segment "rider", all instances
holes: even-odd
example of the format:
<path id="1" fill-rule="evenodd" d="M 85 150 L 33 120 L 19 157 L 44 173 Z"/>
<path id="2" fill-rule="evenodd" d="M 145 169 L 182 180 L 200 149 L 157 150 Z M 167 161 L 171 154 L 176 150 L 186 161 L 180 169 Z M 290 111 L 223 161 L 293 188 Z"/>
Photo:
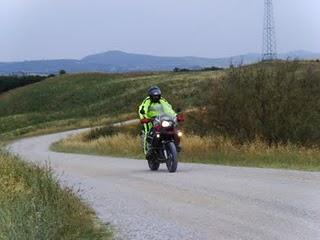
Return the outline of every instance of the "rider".
<path id="1" fill-rule="evenodd" d="M 162 113 L 175 117 L 177 115 L 175 111 L 173 110 L 171 105 L 168 102 L 168 101 L 161 96 L 161 91 L 159 87 L 155 86 L 152 87 L 148 89 L 148 97 L 144 99 L 142 103 L 139 107 L 139 113 L 140 119 L 149 119 L 153 118 Z M 143 140 L 144 152 L 146 156 L 147 160 L 150 155 L 152 153 L 150 153 L 147 141 L 147 137 L 149 132 L 152 127 L 152 123 L 150 122 L 148 123 L 144 123 L 143 134 Z"/>

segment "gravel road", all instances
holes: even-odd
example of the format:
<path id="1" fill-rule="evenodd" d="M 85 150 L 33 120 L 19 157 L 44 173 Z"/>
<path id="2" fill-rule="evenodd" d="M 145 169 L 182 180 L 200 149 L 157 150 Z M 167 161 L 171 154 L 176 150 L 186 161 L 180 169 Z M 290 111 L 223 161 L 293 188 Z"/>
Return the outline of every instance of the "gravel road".
<path id="1" fill-rule="evenodd" d="M 145 161 L 105 157 L 72 154 L 56 153 L 49 151 L 50 144 L 77 131 L 62 133 L 24 139 L 10 145 L 11 152 L 18 154 L 26 160 L 42 164 L 48 162 L 60 177 L 63 184 L 83 189 L 82 197 L 96 210 L 98 215 L 105 223 L 109 223 L 114 226 L 118 232 L 117 239 L 152 239 L 171 240 L 180 239 L 184 240 L 193 239 L 274 239 L 284 240 L 307 239 L 320 240 L 320 173 L 264 169 L 212 166 L 197 164 L 179 164 L 177 173 L 169 174 L 163 165 L 159 172 L 150 172 Z"/>

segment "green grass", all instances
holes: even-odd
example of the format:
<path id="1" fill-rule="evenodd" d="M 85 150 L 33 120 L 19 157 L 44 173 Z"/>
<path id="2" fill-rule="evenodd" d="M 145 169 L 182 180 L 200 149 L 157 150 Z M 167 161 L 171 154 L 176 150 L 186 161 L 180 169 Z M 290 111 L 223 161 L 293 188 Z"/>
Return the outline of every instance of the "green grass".
<path id="1" fill-rule="evenodd" d="M 49 239 L 111 239 L 112 235 L 109 229 L 102 225 L 99 221 L 95 219 L 93 210 L 80 200 L 78 196 L 78 192 L 68 188 L 62 188 L 48 167 L 42 168 L 26 163 L 15 157 L 9 155 L 0 151 L 0 239 Z"/>
<path id="2" fill-rule="evenodd" d="M 99 125 L 99 121 L 93 121 L 102 116 L 106 116 L 115 120 L 121 120 L 120 116 L 127 114 L 136 114 L 137 107 L 144 98 L 148 87 L 156 84 L 162 87 L 164 94 L 174 106 L 179 106 L 185 108 L 190 106 L 194 106 L 197 99 L 199 85 L 203 82 L 212 80 L 220 77 L 224 73 L 220 71 L 216 72 L 174 73 L 154 73 L 132 74 L 69 74 L 48 79 L 41 82 L 14 90 L 4 94 L 0 95 L 0 139 L 3 139 L 27 134 L 37 129 L 46 129 L 46 125 L 52 123 L 52 126 L 58 125 L 60 130 L 73 128 L 90 126 L 89 122 Z M 76 124 L 85 120 L 88 124 Z"/>

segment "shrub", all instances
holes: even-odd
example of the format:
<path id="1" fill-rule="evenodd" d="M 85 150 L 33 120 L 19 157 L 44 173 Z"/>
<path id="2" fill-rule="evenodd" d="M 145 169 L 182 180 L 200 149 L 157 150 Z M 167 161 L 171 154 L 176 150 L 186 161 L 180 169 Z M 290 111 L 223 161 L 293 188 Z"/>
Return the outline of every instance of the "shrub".
<path id="1" fill-rule="evenodd" d="M 192 70 L 185 68 L 177 68 L 177 67 L 173 69 L 173 72 L 189 72 Z"/>
<path id="2" fill-rule="evenodd" d="M 84 137 L 84 139 L 82 140 L 89 141 L 96 140 L 102 137 L 109 137 L 122 133 L 127 134 L 131 136 L 138 136 L 141 128 L 141 126 L 129 125 L 127 126 L 122 126 L 118 127 L 112 126 L 107 126 L 103 127 L 95 128 L 91 130 L 87 133 L 83 135 Z"/>
<path id="3" fill-rule="evenodd" d="M 60 70 L 59 73 L 59 75 L 63 75 L 67 73 L 66 72 L 65 70 Z"/>
<path id="4" fill-rule="evenodd" d="M 204 116 L 201 120 L 203 125 L 207 127 L 207 131 L 233 137 L 242 142 L 251 141 L 257 138 L 257 137 L 267 141 L 270 145 L 274 144 L 290 142 L 306 145 L 311 145 L 320 144 L 320 78 L 319 73 L 311 67 L 306 67 L 302 64 L 294 62 L 282 63 L 280 62 L 268 67 L 262 64 L 255 67 L 247 67 L 233 68 L 228 72 L 227 76 L 219 81 L 213 81 L 206 85 L 203 90 L 205 98 L 201 101 L 205 109 Z"/>
<path id="5" fill-rule="evenodd" d="M 0 79 L 0 94 L 2 93 L 10 90 L 16 88 L 31 84 L 44 80 L 47 77 L 37 76 L 21 76 L 23 77 L 15 76 L 1 76 Z"/>
<path id="6" fill-rule="evenodd" d="M 211 67 L 202 68 L 200 71 L 216 71 L 223 70 L 223 68 L 213 66 Z"/>
<path id="7" fill-rule="evenodd" d="M 87 141 L 98 139 L 101 137 L 110 136 L 117 134 L 119 132 L 119 128 L 118 128 L 111 126 L 105 126 L 107 127 L 94 128 L 89 131 L 85 136 L 84 134 L 84 139 Z"/>

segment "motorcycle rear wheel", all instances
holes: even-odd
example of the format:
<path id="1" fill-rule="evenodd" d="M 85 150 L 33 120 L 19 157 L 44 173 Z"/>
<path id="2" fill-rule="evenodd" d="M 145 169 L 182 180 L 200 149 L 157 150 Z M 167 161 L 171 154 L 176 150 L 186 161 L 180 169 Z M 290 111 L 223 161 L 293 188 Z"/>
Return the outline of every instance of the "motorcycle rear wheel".
<path id="1" fill-rule="evenodd" d="M 166 162 L 167 168 L 170 173 L 176 172 L 178 163 L 178 155 L 176 147 L 174 143 L 172 142 L 171 142 L 167 144 L 166 148 L 168 156 L 168 158 Z"/>
<path id="2" fill-rule="evenodd" d="M 153 160 L 148 160 L 148 165 L 151 171 L 157 171 L 159 169 L 160 163 Z"/>

